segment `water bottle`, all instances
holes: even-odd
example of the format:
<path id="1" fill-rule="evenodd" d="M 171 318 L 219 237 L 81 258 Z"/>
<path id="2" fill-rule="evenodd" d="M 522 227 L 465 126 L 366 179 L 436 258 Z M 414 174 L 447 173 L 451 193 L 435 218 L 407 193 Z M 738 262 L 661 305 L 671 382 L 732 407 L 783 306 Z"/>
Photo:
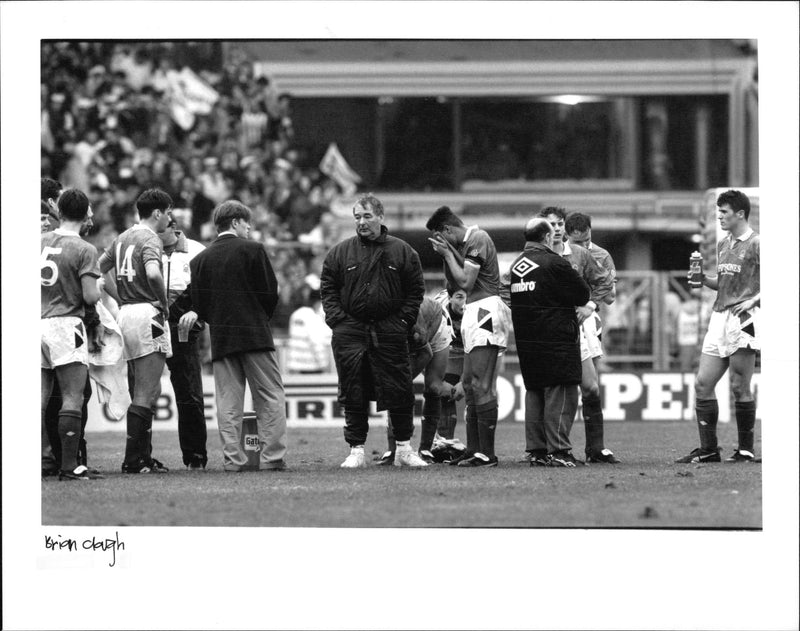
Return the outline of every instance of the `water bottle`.
<path id="1" fill-rule="evenodd" d="M 698 288 L 702 287 L 703 274 L 702 263 L 703 258 L 701 252 L 696 251 L 691 254 L 690 261 L 690 266 L 689 268 L 690 274 L 688 282 L 691 288 Z"/>

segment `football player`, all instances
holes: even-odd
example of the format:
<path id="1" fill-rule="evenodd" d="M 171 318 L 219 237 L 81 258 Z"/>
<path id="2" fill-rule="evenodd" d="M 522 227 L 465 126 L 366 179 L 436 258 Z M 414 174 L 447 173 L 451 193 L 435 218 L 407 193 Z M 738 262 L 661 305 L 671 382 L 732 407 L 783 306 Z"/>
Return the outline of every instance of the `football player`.
<path id="1" fill-rule="evenodd" d="M 61 404 L 58 416 L 58 431 L 60 451 L 58 476 L 60 480 L 88 480 L 99 476 L 78 463 L 79 442 L 81 437 L 81 409 L 84 403 L 84 390 L 88 375 L 88 336 L 82 319 L 85 314 L 84 305 L 94 305 L 100 297 L 96 282 L 100 275 L 96 249 L 81 239 L 79 234 L 82 226 L 92 214 L 87 195 L 75 189 L 68 189 L 57 198 L 61 227 L 41 235 L 41 305 L 42 333 L 41 346 L 42 382 L 41 401 L 43 442 L 46 436 L 44 418 L 55 379 L 61 388 Z"/>
<path id="2" fill-rule="evenodd" d="M 120 306 L 117 321 L 124 338 L 124 356 L 133 375 L 133 388 L 132 401 L 127 413 L 127 439 L 122 471 L 126 473 L 167 472 L 167 468 L 152 456 L 152 424 L 155 404 L 160 393 L 160 383 L 167 356 L 172 354 L 170 331 L 168 323 L 168 304 L 164 279 L 162 257 L 163 249 L 158 234 L 164 231 L 171 221 L 172 198 L 160 189 L 147 189 L 135 200 L 140 221 L 118 236 L 100 257 L 99 266 L 107 281 L 106 288 Z"/>
<path id="3" fill-rule="evenodd" d="M 735 412 L 738 434 L 738 447 L 725 462 L 762 462 L 754 454 L 754 432 L 756 408 L 751 388 L 751 381 L 755 366 L 756 351 L 760 350 L 758 327 L 760 303 L 760 236 L 749 227 L 750 199 L 739 190 L 727 190 L 717 198 L 718 216 L 721 228 L 730 233 L 717 244 L 717 276 L 702 276 L 702 285 L 717 291 L 702 349 L 695 384 L 695 411 L 701 445 L 675 462 L 682 463 L 721 462 L 716 430 L 719 410 L 714 388 L 729 368 L 735 403 Z"/>
<path id="4" fill-rule="evenodd" d="M 458 421 L 457 410 L 457 401 L 464 398 L 463 386 L 461 378 L 463 372 L 464 356 L 463 339 L 461 335 L 461 326 L 466 299 L 466 291 L 448 285 L 441 299 L 445 301 L 445 314 L 450 322 L 452 334 L 444 380 L 450 388 L 449 396 L 442 396 L 441 401 L 442 408 L 440 420 L 431 450 L 432 456 L 436 462 L 456 462 L 467 447 L 455 436 L 455 429 Z"/>
<path id="5" fill-rule="evenodd" d="M 489 234 L 475 225 L 467 227 L 449 207 L 443 205 L 427 220 L 426 227 L 433 234 L 429 239 L 435 252 L 443 258 L 445 276 L 451 285 L 465 290 L 467 297 L 462 323 L 462 333 L 465 355 L 462 380 L 466 403 L 467 449 L 457 466 L 470 467 L 494 467 L 499 463 L 495 453 L 495 435 L 498 411 L 496 384 L 499 354 L 506 349 L 511 320 L 510 309 L 501 299 L 499 269 L 496 248 Z"/>
<path id="6" fill-rule="evenodd" d="M 591 358 L 594 369 L 594 376 L 587 367 L 583 372 L 582 388 L 583 414 L 586 431 L 585 451 L 587 462 L 616 464 L 621 461 L 604 445 L 603 418 L 602 404 L 599 397 L 599 366 L 602 355 L 602 322 L 599 314 L 601 305 L 597 304 L 596 309 L 582 322 L 582 331 L 591 350 Z M 570 246 L 578 246 L 587 250 L 598 264 L 610 275 L 612 282 L 616 283 L 616 267 L 609 252 L 592 242 L 591 217 L 580 212 L 573 212 L 565 219 L 564 228 Z M 610 305 L 615 297 L 615 293 L 602 301 Z"/>

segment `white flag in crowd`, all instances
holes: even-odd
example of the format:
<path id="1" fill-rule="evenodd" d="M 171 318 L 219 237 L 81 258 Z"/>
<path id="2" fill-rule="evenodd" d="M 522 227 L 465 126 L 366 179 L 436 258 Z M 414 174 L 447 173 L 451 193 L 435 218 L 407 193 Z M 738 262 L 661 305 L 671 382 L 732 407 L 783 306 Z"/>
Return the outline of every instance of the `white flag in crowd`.
<path id="1" fill-rule="evenodd" d="M 180 72 L 174 70 L 167 72 L 167 79 L 169 86 L 168 92 L 172 117 L 179 126 L 185 130 L 190 129 L 194 124 L 196 114 L 208 114 L 219 97 L 219 93 L 206 83 L 188 67 L 184 67 Z"/>
<path id="2" fill-rule="evenodd" d="M 335 143 L 331 143 L 326 152 L 319 165 L 320 171 L 332 178 L 342 189 L 345 196 L 352 196 L 356 190 L 356 184 L 361 182 L 361 178 L 348 164 Z"/>

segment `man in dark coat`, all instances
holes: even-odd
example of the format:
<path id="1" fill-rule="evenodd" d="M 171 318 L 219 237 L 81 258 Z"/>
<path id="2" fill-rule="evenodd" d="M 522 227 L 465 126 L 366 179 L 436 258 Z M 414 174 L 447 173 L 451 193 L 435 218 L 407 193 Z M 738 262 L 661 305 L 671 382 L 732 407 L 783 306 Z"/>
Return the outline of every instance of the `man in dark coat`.
<path id="1" fill-rule="evenodd" d="M 356 468 L 365 467 L 364 445 L 368 434 L 368 409 L 370 400 L 376 400 L 378 410 L 387 410 L 396 440 L 395 466 L 423 467 L 428 465 L 411 449 L 414 397 L 407 339 L 416 321 L 424 291 L 424 279 L 418 254 L 405 242 L 389 235 L 384 224 L 384 210 L 380 200 L 371 195 L 364 195 L 355 204 L 353 210 L 357 235 L 334 246 L 325 258 L 321 276 L 321 296 L 327 324 L 332 330 L 332 344 L 339 380 L 339 400 L 345 410 L 344 436 L 352 451 L 341 467 Z"/>
<path id="2" fill-rule="evenodd" d="M 241 438 L 245 383 L 249 383 L 258 425 L 261 470 L 280 470 L 285 468 L 286 438 L 285 393 L 270 324 L 278 299 L 277 281 L 263 244 L 249 240 L 251 210 L 238 201 L 225 201 L 214 210 L 213 217 L 219 236 L 210 246 L 195 256 L 190 262 L 192 302 L 199 319 L 206 321 L 209 326 L 216 395 L 218 423 L 223 448 L 224 470 L 239 471 L 247 464 L 247 457 L 241 446 Z"/>
<path id="3" fill-rule="evenodd" d="M 526 449 L 532 454 L 530 466 L 552 466 L 575 467 L 577 463 L 571 452 L 570 432 L 578 405 L 578 387 L 581 382 L 581 365 L 578 322 L 574 307 L 586 304 L 590 295 L 590 288 L 569 263 L 552 250 L 554 230 L 550 223 L 541 217 L 529 220 L 525 230 L 526 248 L 510 267 L 510 293 L 512 317 L 521 371 L 526 391 Z"/>

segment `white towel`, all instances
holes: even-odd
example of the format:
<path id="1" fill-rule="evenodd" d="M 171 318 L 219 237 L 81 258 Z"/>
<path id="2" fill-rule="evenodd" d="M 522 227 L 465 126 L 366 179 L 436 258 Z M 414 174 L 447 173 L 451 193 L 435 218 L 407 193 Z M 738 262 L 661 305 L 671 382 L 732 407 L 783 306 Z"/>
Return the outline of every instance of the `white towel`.
<path id="1" fill-rule="evenodd" d="M 103 344 L 97 352 L 90 353 L 89 360 L 89 375 L 95 383 L 99 402 L 106 405 L 108 413 L 118 421 L 123 420 L 131 403 L 130 395 L 128 390 L 127 369 L 127 363 L 123 357 L 123 341 L 122 334 L 114 318 L 101 302 L 97 302 L 96 307 L 103 331 L 101 340 Z"/>

